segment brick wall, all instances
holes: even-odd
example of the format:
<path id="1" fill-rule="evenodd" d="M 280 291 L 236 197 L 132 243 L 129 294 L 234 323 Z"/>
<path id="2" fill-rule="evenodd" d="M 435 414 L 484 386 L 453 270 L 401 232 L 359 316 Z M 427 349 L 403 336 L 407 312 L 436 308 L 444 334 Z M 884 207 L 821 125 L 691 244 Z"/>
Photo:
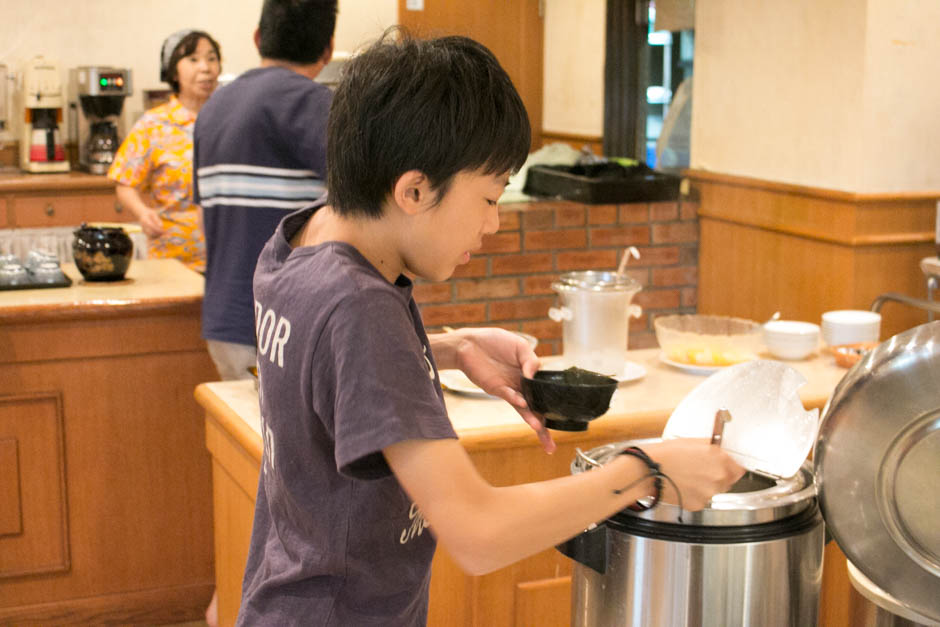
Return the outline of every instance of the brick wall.
<path id="1" fill-rule="evenodd" d="M 641 257 L 628 263 L 628 273 L 643 286 L 632 302 L 643 306 L 643 317 L 631 320 L 629 348 L 643 348 L 657 346 L 651 320 L 660 314 L 696 312 L 698 253 L 697 204 L 687 201 L 611 205 L 589 205 L 563 201 L 510 204 L 501 207 L 499 231 L 484 239 L 484 247 L 446 283 L 416 282 L 415 295 L 428 331 L 439 331 L 442 326 L 497 326 L 531 334 L 539 339 L 538 355 L 560 354 L 562 325 L 547 318 L 548 309 L 558 303 L 550 284 L 565 272 L 580 270 L 615 270 L 627 246 L 637 246 Z"/>

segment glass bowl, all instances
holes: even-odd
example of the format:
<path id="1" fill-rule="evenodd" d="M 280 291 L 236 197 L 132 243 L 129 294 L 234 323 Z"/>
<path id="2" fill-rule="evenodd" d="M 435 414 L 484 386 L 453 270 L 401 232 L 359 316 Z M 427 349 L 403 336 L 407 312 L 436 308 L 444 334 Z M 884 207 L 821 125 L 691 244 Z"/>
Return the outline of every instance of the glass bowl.
<path id="1" fill-rule="evenodd" d="M 762 348 L 762 326 L 754 321 L 736 317 L 692 314 L 680 314 L 657 317 L 654 322 L 655 334 L 665 359 L 678 364 L 702 366 L 727 366 L 757 358 Z"/>

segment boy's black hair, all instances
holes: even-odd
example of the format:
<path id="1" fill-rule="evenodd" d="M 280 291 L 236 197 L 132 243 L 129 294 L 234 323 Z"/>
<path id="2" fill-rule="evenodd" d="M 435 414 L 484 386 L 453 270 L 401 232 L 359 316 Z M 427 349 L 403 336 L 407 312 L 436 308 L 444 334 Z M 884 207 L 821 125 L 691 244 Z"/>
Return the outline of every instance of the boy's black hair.
<path id="1" fill-rule="evenodd" d="M 161 72 L 163 80 L 169 84 L 174 93 L 178 95 L 180 90 L 179 79 L 177 65 L 182 58 L 194 53 L 201 39 L 206 39 L 213 48 L 220 63 L 222 58 L 219 44 L 207 33 L 203 31 L 192 31 L 183 37 L 175 47 L 169 59 L 165 72 Z"/>
<path id="2" fill-rule="evenodd" d="M 415 169 L 426 175 L 439 203 L 457 172 L 479 170 L 488 175 L 517 170 L 525 162 L 530 146 L 530 127 L 525 107 L 505 71 L 487 48 L 469 38 L 453 36 L 427 40 L 414 39 L 393 28 L 384 37 L 347 63 L 331 107 L 328 124 L 327 163 L 330 205 L 340 214 L 379 218 L 382 214 L 382 205 L 401 175 Z"/>
<path id="3" fill-rule="evenodd" d="M 264 0 L 259 24 L 260 38 L 259 52 L 263 58 L 280 60 L 298 64 L 310 64 L 320 59 L 332 40 L 336 24 L 337 0 Z"/>

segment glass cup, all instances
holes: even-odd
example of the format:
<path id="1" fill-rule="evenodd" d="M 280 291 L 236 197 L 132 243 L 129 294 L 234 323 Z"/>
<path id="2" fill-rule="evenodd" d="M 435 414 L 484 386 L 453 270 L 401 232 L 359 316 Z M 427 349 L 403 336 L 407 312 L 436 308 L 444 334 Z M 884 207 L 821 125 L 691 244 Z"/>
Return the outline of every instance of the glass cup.
<path id="1" fill-rule="evenodd" d="M 0 286 L 14 286 L 29 284 L 29 276 L 25 267 L 18 263 L 8 263 L 0 268 Z"/>
<path id="2" fill-rule="evenodd" d="M 58 265 L 58 257 L 53 253 L 44 250 L 34 249 L 29 251 L 24 265 L 26 266 L 27 270 L 32 271 L 43 263 L 50 262 Z"/>
<path id="3" fill-rule="evenodd" d="M 42 284 L 56 283 L 64 280 L 64 275 L 58 263 L 51 261 L 45 261 L 34 267 L 32 271 L 33 277 L 36 282 Z"/>

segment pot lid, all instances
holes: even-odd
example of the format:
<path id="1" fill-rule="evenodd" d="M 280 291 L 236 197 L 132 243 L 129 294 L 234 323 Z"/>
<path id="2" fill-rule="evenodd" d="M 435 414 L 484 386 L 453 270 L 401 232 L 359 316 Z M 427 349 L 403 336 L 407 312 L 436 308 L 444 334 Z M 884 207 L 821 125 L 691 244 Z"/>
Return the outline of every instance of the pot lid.
<path id="1" fill-rule="evenodd" d="M 860 360 L 839 383 L 824 410 L 814 454 L 816 480 L 820 493 L 820 506 L 829 529 L 850 562 L 875 585 L 904 606 L 933 620 L 940 620 L 940 470 L 940 321 L 913 328 L 885 341 Z"/>
<path id="2" fill-rule="evenodd" d="M 794 516 L 813 504 L 815 493 L 811 464 L 806 464 L 798 472 L 787 478 L 773 478 L 748 472 L 726 493 L 714 495 L 705 509 L 695 512 L 681 511 L 677 505 L 662 502 L 652 509 L 641 511 L 624 510 L 612 517 L 642 518 L 646 520 L 669 523 L 689 525 L 714 527 L 754 525 L 769 523 Z M 642 447 L 650 443 L 663 441 L 657 438 L 612 443 L 600 446 L 585 452 L 579 450 L 571 466 L 572 474 L 577 474 L 605 464 L 614 459 L 625 449 L 632 446 Z"/>
<path id="3" fill-rule="evenodd" d="M 723 408 L 730 412 L 731 420 L 725 424 L 720 444 L 737 462 L 750 471 L 778 477 L 790 477 L 797 473 L 808 456 L 816 438 L 819 410 L 805 410 L 797 391 L 808 381 L 802 374 L 786 364 L 772 360 L 754 360 L 730 366 L 709 376 L 680 401 L 668 420 L 663 433 L 663 438 L 710 438 L 713 434 L 716 412 Z"/>
<path id="4" fill-rule="evenodd" d="M 642 288 L 639 283 L 631 277 L 610 271 L 579 271 L 562 274 L 558 281 L 552 282 L 552 289 L 556 291 L 580 290 L 601 291 L 638 291 Z"/>

